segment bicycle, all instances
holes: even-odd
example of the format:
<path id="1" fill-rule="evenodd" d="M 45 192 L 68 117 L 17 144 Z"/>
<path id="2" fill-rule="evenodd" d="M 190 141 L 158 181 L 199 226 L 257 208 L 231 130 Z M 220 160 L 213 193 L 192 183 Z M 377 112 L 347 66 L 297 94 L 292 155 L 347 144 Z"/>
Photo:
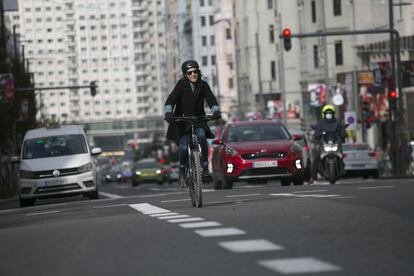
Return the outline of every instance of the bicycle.
<path id="1" fill-rule="evenodd" d="M 185 168 L 184 180 L 186 185 L 189 189 L 192 206 L 198 208 L 202 207 L 202 185 L 203 185 L 201 160 L 202 154 L 201 145 L 199 144 L 197 136 L 195 134 L 195 123 L 202 121 L 209 121 L 214 120 L 212 116 L 208 115 L 209 116 L 185 116 L 175 117 L 173 121 L 181 121 L 190 123 L 190 137 L 187 148 L 188 154 L 187 162 Z"/>

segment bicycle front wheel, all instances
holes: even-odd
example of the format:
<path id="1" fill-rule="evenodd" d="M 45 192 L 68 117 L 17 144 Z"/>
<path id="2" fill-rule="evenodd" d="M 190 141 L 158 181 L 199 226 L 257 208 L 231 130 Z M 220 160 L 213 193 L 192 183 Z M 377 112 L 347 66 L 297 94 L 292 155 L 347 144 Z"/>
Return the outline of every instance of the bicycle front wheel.
<path id="1" fill-rule="evenodd" d="M 202 168 L 200 160 L 202 154 L 198 151 L 192 151 L 191 154 L 191 166 L 192 170 L 191 174 L 192 188 L 193 188 L 192 193 L 193 207 L 195 202 L 195 206 L 199 208 L 202 207 Z"/>

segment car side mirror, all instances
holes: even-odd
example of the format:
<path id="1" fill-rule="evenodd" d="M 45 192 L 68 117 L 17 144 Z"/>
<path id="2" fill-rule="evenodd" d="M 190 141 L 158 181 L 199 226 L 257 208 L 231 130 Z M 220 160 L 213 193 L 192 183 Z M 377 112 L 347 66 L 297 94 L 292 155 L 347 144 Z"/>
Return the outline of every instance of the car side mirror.
<path id="1" fill-rule="evenodd" d="M 293 140 L 296 141 L 303 139 L 302 138 L 302 136 L 297 134 L 293 134 L 292 137 Z"/>
<path id="2" fill-rule="evenodd" d="M 213 144 L 217 145 L 221 145 L 224 143 L 220 140 L 222 139 L 214 139 L 212 142 Z"/>
<path id="3" fill-rule="evenodd" d="M 98 147 L 94 147 L 96 148 L 92 148 L 91 153 L 93 155 L 98 155 L 102 153 L 102 149 Z"/>
<path id="4" fill-rule="evenodd" d="M 13 156 L 11 157 L 10 158 L 10 162 L 14 164 L 20 163 L 20 159 L 19 156 Z"/>

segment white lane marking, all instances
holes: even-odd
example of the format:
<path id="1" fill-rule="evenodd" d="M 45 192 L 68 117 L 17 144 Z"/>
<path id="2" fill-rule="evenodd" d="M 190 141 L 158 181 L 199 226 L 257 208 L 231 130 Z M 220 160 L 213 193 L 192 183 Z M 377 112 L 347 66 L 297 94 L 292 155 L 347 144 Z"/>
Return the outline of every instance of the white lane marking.
<path id="1" fill-rule="evenodd" d="M 266 251 L 281 250 L 284 248 L 271 242 L 263 239 L 257 239 L 255 240 L 244 240 L 234 241 L 224 242 L 220 242 L 219 245 L 230 251 L 234 252 L 235 253 L 240 253 L 255 252 Z"/>
<path id="2" fill-rule="evenodd" d="M 147 203 L 141 203 L 139 204 L 130 204 L 129 206 L 134 209 L 142 213 L 147 215 L 151 214 L 164 213 L 170 213 L 170 211 Z"/>
<path id="3" fill-rule="evenodd" d="M 57 213 L 62 212 L 59 210 L 54 211 L 42 212 L 34 213 L 26 214 L 26 216 L 32 216 L 43 215 Z"/>
<path id="4" fill-rule="evenodd" d="M 309 257 L 281 259 L 263 260 L 258 262 L 259 264 L 268 268 L 278 273 L 285 274 L 313 273 L 325 272 L 338 271 L 342 270 L 342 268 L 338 266 L 324 262 L 314 258 Z"/>
<path id="5" fill-rule="evenodd" d="M 304 191 L 295 191 L 292 193 L 305 193 L 320 192 L 325 192 L 329 190 L 306 190 Z"/>
<path id="6" fill-rule="evenodd" d="M 217 228 L 213 229 L 201 230 L 197 230 L 194 232 L 203 237 L 218 237 L 222 236 L 241 235 L 246 233 L 246 232 L 242 230 L 235 228 Z"/>
<path id="7" fill-rule="evenodd" d="M 256 194 L 245 194 L 235 195 L 231 195 L 226 196 L 224 197 L 228 198 L 243 197 L 256 196 L 262 195 L 258 193 Z"/>
<path id="8" fill-rule="evenodd" d="M 367 186 L 365 187 L 360 187 L 357 189 L 361 190 L 370 189 L 374 189 L 389 188 L 394 188 L 394 186 Z"/>
<path id="9" fill-rule="evenodd" d="M 154 214 L 149 215 L 152 217 L 167 216 L 178 215 L 178 213 L 172 212 L 168 213 L 166 213 Z"/>
<path id="10" fill-rule="evenodd" d="M 277 193 L 275 194 L 269 194 L 272 196 L 280 196 L 293 197 L 304 198 L 308 197 L 319 198 L 328 198 L 335 197 L 339 197 L 342 195 L 330 194 L 302 194 L 284 193 Z"/>
<path id="11" fill-rule="evenodd" d="M 206 221 L 204 222 L 185 223 L 179 225 L 182 227 L 185 228 L 197 228 L 210 227 L 221 226 L 221 224 L 217 222 L 211 221 Z"/>
<path id="12" fill-rule="evenodd" d="M 172 215 L 167 216 L 162 216 L 156 218 L 163 220 L 172 219 L 184 218 L 188 218 L 190 216 L 188 215 Z"/>
<path id="13" fill-rule="evenodd" d="M 294 194 L 290 193 L 277 193 L 273 194 L 269 194 L 272 196 L 296 196 Z"/>
<path id="14" fill-rule="evenodd" d="M 237 189 L 243 189 L 256 188 L 260 188 L 265 186 L 263 185 L 248 185 L 244 186 L 234 187 Z"/>
<path id="15" fill-rule="evenodd" d="M 103 208 L 118 207 L 125 206 L 128 204 L 115 204 L 111 205 L 98 206 L 92 207 L 95 209 Z"/>
<path id="16" fill-rule="evenodd" d="M 169 200 L 159 201 L 162 203 L 175 202 L 186 201 L 190 201 L 189 197 L 188 199 L 183 199 Z"/>
<path id="17" fill-rule="evenodd" d="M 177 219 L 168 220 L 168 222 L 173 223 L 191 222 L 198 221 L 202 221 L 205 219 L 198 217 L 191 217 L 187 218 Z"/>
<path id="18" fill-rule="evenodd" d="M 170 193 L 165 193 L 155 194 L 145 195 L 137 196 L 137 198 L 148 198 L 157 197 L 166 196 L 179 194 L 183 194 L 185 192 L 174 192 Z"/>
<path id="19" fill-rule="evenodd" d="M 119 195 L 108 193 L 103 192 L 99 192 L 100 195 L 107 197 L 111 199 L 115 199 L 124 198 L 124 197 Z"/>
<path id="20" fill-rule="evenodd" d="M 339 196 L 341 197 L 336 197 L 330 199 L 345 199 L 352 198 L 356 198 L 356 196 Z"/>

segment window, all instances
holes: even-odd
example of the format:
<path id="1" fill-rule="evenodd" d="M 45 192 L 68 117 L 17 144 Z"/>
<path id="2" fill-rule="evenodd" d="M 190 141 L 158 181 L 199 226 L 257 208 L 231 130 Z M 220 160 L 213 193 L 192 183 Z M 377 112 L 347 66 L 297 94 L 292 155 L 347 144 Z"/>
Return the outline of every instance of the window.
<path id="1" fill-rule="evenodd" d="M 202 36 L 202 46 L 207 46 L 207 37 L 206 36 Z"/>
<path id="2" fill-rule="evenodd" d="M 215 65 L 216 63 L 216 56 L 214 55 L 211 56 L 211 61 L 212 65 Z"/>
<path id="3" fill-rule="evenodd" d="M 203 66 L 207 66 L 208 64 L 208 57 L 206 56 L 202 56 L 202 64 Z"/>
<path id="4" fill-rule="evenodd" d="M 206 20 L 205 16 L 201 16 L 200 18 L 201 22 L 201 26 L 205 26 L 206 25 L 206 21 L 205 18 Z"/>
<path id="5" fill-rule="evenodd" d="M 270 43 L 274 43 L 275 39 L 274 34 L 274 27 L 273 25 L 269 25 L 269 41 Z"/>
<path id="6" fill-rule="evenodd" d="M 335 44 L 335 57 L 336 65 L 338 66 L 343 65 L 343 52 L 342 41 L 336 41 Z"/>
<path id="7" fill-rule="evenodd" d="M 271 61 L 271 65 L 270 63 L 271 69 L 271 78 L 272 80 L 276 80 L 276 65 L 275 61 Z"/>
<path id="8" fill-rule="evenodd" d="M 214 25 L 214 16 L 212 15 L 209 16 L 209 21 L 210 25 Z"/>
<path id="9" fill-rule="evenodd" d="M 272 9 L 273 7 L 273 0 L 267 0 L 267 5 L 268 9 Z"/>
<path id="10" fill-rule="evenodd" d="M 233 89 L 234 87 L 234 82 L 233 78 L 229 78 L 228 81 L 228 85 L 229 89 Z"/>
<path id="11" fill-rule="evenodd" d="M 319 68 L 319 54 L 318 45 L 314 45 L 313 47 L 314 63 L 314 68 Z"/>
<path id="12" fill-rule="evenodd" d="M 210 37 L 210 45 L 213 46 L 215 45 L 215 37 L 216 36 L 212 35 Z"/>
<path id="13" fill-rule="evenodd" d="M 232 38 L 231 29 L 230 28 L 226 28 L 226 37 L 227 39 L 231 39 Z"/>
<path id="14" fill-rule="evenodd" d="M 204 5 L 204 0 L 200 0 L 200 6 L 203 7 Z"/>
<path id="15" fill-rule="evenodd" d="M 311 4 L 312 20 L 313 23 L 316 23 L 316 4 L 315 0 L 312 0 Z"/>
<path id="16" fill-rule="evenodd" d="M 334 16 L 340 16 L 341 14 L 341 0 L 333 0 L 333 12 Z"/>

